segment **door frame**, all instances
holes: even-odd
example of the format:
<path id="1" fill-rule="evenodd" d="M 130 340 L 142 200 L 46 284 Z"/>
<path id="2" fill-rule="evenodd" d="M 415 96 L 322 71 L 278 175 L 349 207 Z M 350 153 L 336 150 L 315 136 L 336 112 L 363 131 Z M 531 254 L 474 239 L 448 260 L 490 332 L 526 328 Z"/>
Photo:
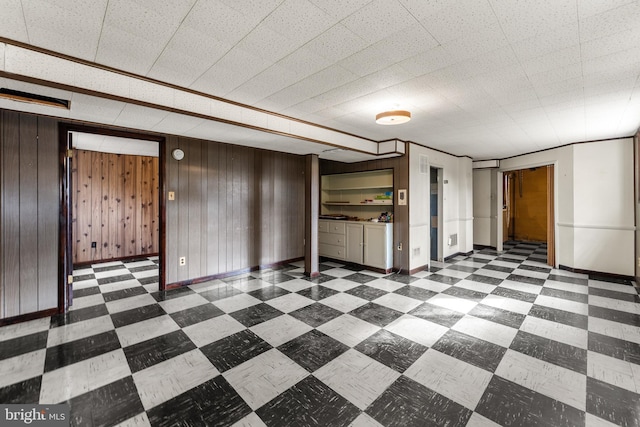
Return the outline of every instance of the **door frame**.
<path id="1" fill-rule="evenodd" d="M 547 209 L 552 209 L 553 217 L 553 227 L 548 227 L 547 232 L 547 243 L 553 237 L 552 247 L 554 259 L 551 266 L 557 268 L 559 263 L 558 260 L 559 248 L 558 227 L 558 166 L 557 161 L 545 161 L 543 162 L 526 164 L 505 168 L 501 168 L 496 171 L 497 176 L 496 185 L 497 202 L 498 206 L 502 206 L 502 199 L 503 173 L 506 172 L 532 168 L 537 167 L 542 167 L 553 166 L 552 177 L 553 183 L 547 183 L 548 190 L 552 192 L 551 197 L 547 196 Z M 503 220 L 502 209 L 500 208 L 497 216 L 496 245 L 497 251 L 502 251 L 503 247 L 502 238 L 504 237 L 502 234 Z M 554 236 L 549 236 L 551 231 Z M 549 208 L 549 203 L 553 204 Z"/>
<path id="2" fill-rule="evenodd" d="M 58 289 L 58 313 L 64 313 L 68 311 L 72 300 L 72 275 L 73 269 L 72 238 L 72 202 L 71 175 L 73 159 L 68 156 L 71 138 L 69 138 L 70 132 L 77 132 L 151 141 L 157 142 L 159 149 L 158 192 L 159 220 L 159 290 L 164 291 L 166 287 L 166 264 L 165 260 L 166 248 L 166 220 L 165 187 L 165 154 L 166 138 L 160 135 L 146 134 L 110 128 L 105 128 L 72 123 L 60 122 L 58 127 L 59 137 L 59 153 L 60 175 L 59 190 L 60 198 L 59 235 L 59 266 Z"/>

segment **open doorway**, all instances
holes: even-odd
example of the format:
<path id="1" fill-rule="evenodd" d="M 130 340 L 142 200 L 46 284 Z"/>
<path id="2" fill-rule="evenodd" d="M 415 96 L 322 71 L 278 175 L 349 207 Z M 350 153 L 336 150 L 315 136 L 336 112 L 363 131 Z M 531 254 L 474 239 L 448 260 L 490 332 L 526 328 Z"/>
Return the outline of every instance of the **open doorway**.
<path id="1" fill-rule="evenodd" d="M 443 181 L 442 179 L 443 169 L 430 166 L 430 254 L 430 260 L 443 261 L 443 255 L 442 237 L 443 231 L 443 207 L 442 198 L 443 190 L 442 185 Z"/>
<path id="2" fill-rule="evenodd" d="M 73 303 L 74 278 L 91 276 L 101 293 L 113 290 L 127 291 L 128 286 L 140 285 L 149 293 L 164 289 L 164 218 L 162 156 L 165 138 L 80 126 L 62 126 L 60 132 L 64 172 L 63 177 L 63 209 L 61 233 L 61 246 L 64 262 L 63 272 L 60 288 L 60 311 L 67 311 Z M 83 288 L 87 284 L 78 282 L 76 288 Z"/>
<path id="3" fill-rule="evenodd" d="M 502 242 L 524 242 L 538 245 L 544 250 L 547 264 L 554 265 L 555 261 L 554 169 L 552 164 L 524 169 L 507 171 L 502 174 L 503 213 L 502 220 Z"/>

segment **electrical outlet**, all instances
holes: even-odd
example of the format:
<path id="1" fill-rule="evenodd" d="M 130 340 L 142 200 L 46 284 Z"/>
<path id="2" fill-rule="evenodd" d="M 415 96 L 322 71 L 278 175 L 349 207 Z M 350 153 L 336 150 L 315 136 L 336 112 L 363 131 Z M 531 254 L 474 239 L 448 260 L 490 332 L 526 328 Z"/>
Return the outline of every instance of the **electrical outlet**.
<path id="1" fill-rule="evenodd" d="M 397 247 L 398 252 L 399 251 L 402 251 L 402 243 L 399 243 Z"/>
<path id="2" fill-rule="evenodd" d="M 186 257 L 180 257 L 179 260 L 179 265 L 181 266 L 185 266 L 186 264 Z"/>
<path id="3" fill-rule="evenodd" d="M 169 191 L 168 194 L 168 200 L 172 201 L 175 200 L 175 192 L 173 191 Z"/>

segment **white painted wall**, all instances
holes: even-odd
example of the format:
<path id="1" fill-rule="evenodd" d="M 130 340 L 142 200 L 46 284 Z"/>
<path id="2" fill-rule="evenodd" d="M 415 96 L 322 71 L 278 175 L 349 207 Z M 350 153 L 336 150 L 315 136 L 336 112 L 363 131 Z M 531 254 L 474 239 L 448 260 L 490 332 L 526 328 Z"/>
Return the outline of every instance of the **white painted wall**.
<path id="1" fill-rule="evenodd" d="M 556 264 L 578 269 L 633 276 L 635 271 L 633 257 L 635 245 L 634 178 L 633 142 L 632 137 L 614 140 L 573 145 L 517 157 L 501 161 L 501 170 L 512 170 L 555 163 L 556 251 Z"/>
<path id="2" fill-rule="evenodd" d="M 620 140 L 574 145 L 574 260 L 575 268 L 634 276 L 635 272 L 634 262 L 635 234 L 633 141 L 629 138 Z"/>
<path id="3" fill-rule="evenodd" d="M 473 191 L 472 160 L 466 157 L 460 158 L 433 150 L 416 144 L 410 144 L 409 151 L 409 214 L 410 236 L 409 249 L 410 269 L 414 269 L 430 264 L 430 201 L 429 196 L 430 188 L 429 173 L 430 167 L 443 168 L 443 178 L 447 183 L 443 185 L 443 229 L 441 233 L 444 240 L 443 253 L 444 258 L 459 252 L 464 253 L 473 251 Z M 458 244 L 450 247 L 447 243 L 449 235 L 458 233 Z M 426 167 L 426 173 L 420 173 L 420 167 L 421 157 Z"/>
<path id="4" fill-rule="evenodd" d="M 494 204 L 491 195 L 496 190 L 492 186 L 491 174 L 495 174 L 495 170 L 489 169 L 474 169 L 473 174 L 473 243 L 477 245 L 488 246 L 496 246 L 491 244 L 492 238 L 492 222 L 495 222 L 495 218 L 492 218 L 492 204 Z"/>

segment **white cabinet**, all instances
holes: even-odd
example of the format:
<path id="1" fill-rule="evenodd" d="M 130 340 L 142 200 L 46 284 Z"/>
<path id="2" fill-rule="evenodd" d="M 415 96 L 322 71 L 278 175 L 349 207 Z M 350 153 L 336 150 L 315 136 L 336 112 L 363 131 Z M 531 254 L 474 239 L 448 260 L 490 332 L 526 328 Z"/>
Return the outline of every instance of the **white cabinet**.
<path id="1" fill-rule="evenodd" d="M 346 255 L 345 260 L 351 262 L 359 264 L 363 264 L 363 224 L 359 223 L 346 223 Z"/>
<path id="2" fill-rule="evenodd" d="M 368 223 L 363 225 L 363 264 L 369 266 L 385 269 L 391 268 L 392 264 L 392 244 L 393 240 L 391 224 L 370 224 Z"/>
<path id="3" fill-rule="evenodd" d="M 345 245 L 346 241 L 345 224 L 343 221 L 337 221 L 319 220 L 319 231 L 318 236 L 319 248 L 319 255 L 342 260 L 345 260 Z"/>
<path id="4" fill-rule="evenodd" d="M 319 255 L 330 258 L 341 260 L 372 267 L 386 271 L 390 271 L 393 266 L 393 231 L 391 223 L 378 223 L 351 221 L 319 220 Z"/>

